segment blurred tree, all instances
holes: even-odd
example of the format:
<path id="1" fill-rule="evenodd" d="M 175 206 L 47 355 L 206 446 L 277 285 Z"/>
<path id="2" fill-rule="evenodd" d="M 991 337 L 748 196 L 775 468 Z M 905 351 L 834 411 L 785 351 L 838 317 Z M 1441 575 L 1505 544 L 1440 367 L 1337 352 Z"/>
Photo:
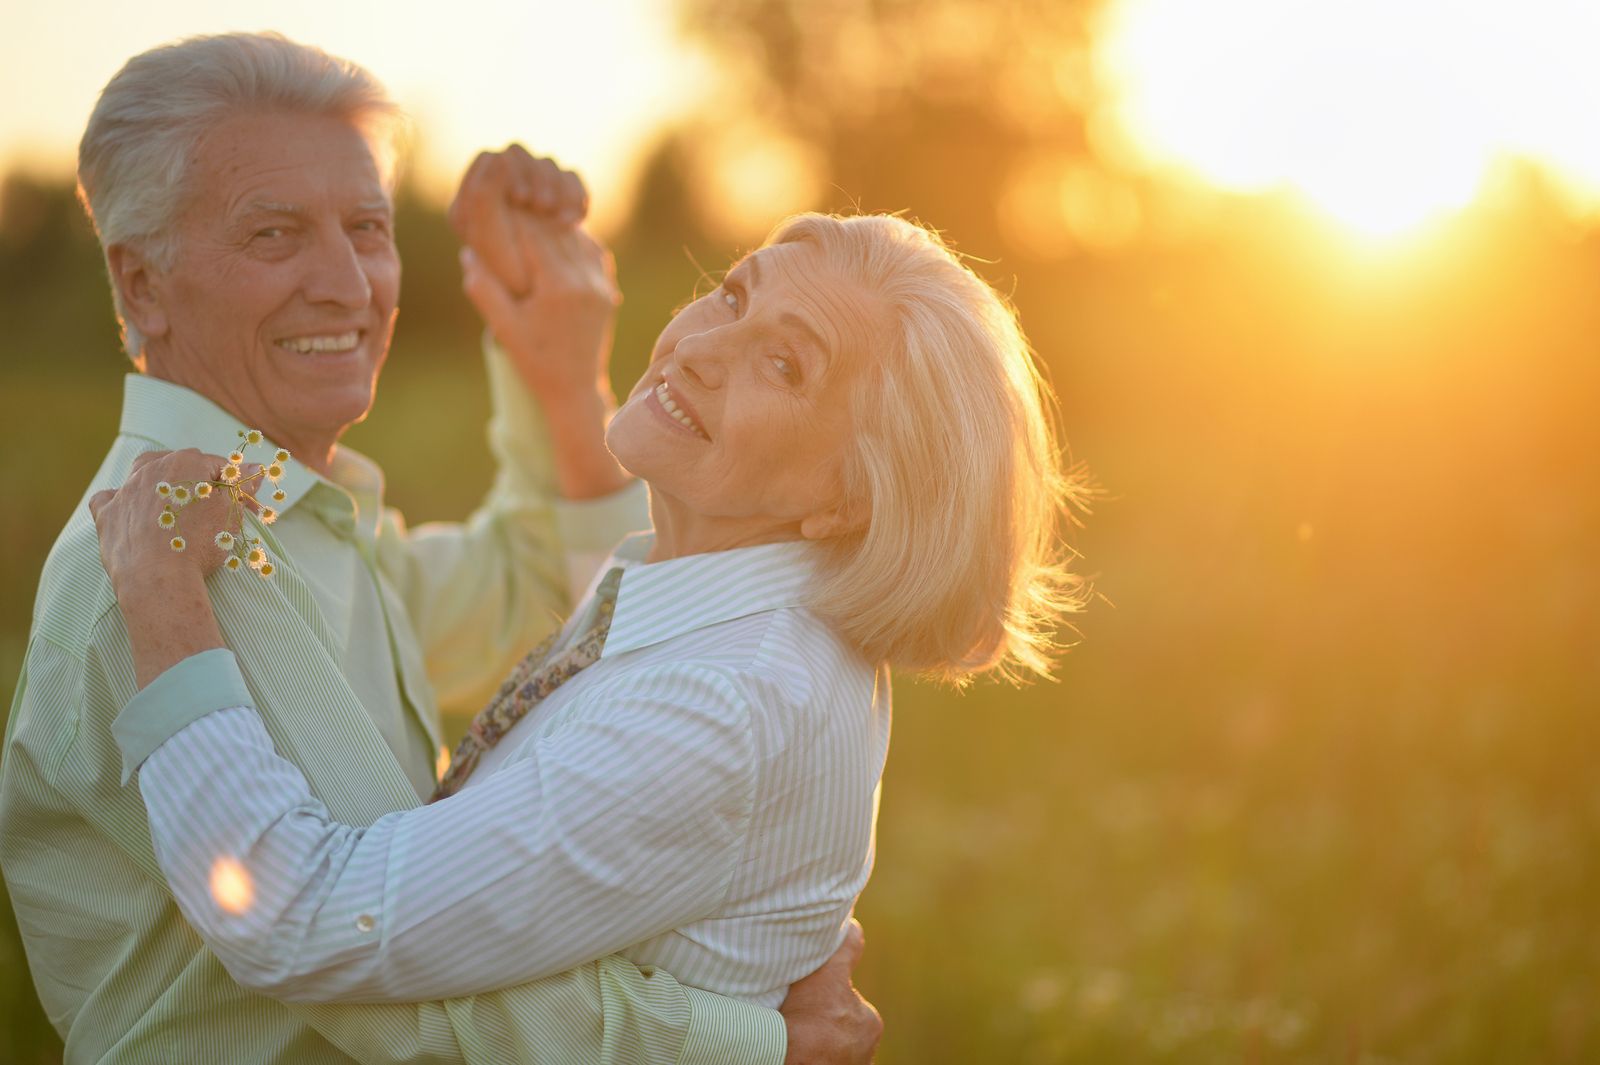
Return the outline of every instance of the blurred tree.
<path id="1" fill-rule="evenodd" d="M 11 370 L 59 366 L 60 360 L 82 367 L 101 365 L 116 369 L 120 350 L 98 243 L 69 182 L 41 180 L 13 173 L 0 182 L 0 334 L 8 338 L 8 363 Z"/>
<path id="2" fill-rule="evenodd" d="M 741 155 L 809 169 L 811 207 L 909 210 L 953 234 L 970 253 L 989 257 L 1016 243 L 1018 226 L 1005 220 L 1034 211 L 1058 215 L 1070 193 L 1070 174 L 1093 149 L 1092 112 L 1100 93 L 1090 53 L 1100 0 L 822 0 L 680 0 L 680 25 L 686 36 L 710 49 L 727 79 L 712 108 L 685 133 L 697 159 L 722 171 L 701 177 L 696 185 L 729 199 L 760 198 L 760 185 L 773 182 L 785 166 L 736 165 Z M 767 222 L 794 204 L 767 203 Z M 1020 210 L 1005 201 L 1019 192 L 1033 199 Z M 1049 181 L 1037 181 L 1041 160 L 1048 161 Z"/>

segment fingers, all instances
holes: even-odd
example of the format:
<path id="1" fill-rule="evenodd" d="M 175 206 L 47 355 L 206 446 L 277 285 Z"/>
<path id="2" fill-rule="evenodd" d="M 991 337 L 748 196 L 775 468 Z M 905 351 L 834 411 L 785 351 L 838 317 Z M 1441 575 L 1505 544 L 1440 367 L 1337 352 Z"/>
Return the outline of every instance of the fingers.
<path id="1" fill-rule="evenodd" d="M 559 171 L 559 182 L 558 205 L 555 213 L 564 221 L 574 224 L 583 220 L 588 210 L 588 195 L 581 179 L 574 171 Z"/>
<path id="2" fill-rule="evenodd" d="M 137 473 L 147 466 L 174 453 L 166 451 L 148 451 L 135 456 L 132 461 L 130 475 Z"/>
<path id="3" fill-rule="evenodd" d="M 532 156 L 521 144 L 512 143 L 502 153 L 507 168 L 510 199 L 514 205 L 570 223 L 581 221 L 588 213 L 588 193 L 577 173 L 561 169 L 552 158 Z"/>
<path id="4" fill-rule="evenodd" d="M 99 511 L 111 502 L 116 496 L 116 489 L 104 489 L 94 494 L 88 501 L 87 505 L 92 517 L 98 522 Z"/>
<path id="5" fill-rule="evenodd" d="M 845 939 L 835 957 L 842 956 L 849 968 L 853 970 L 859 962 L 864 951 L 864 930 L 859 921 L 852 916 L 847 923 Z"/>
<path id="6" fill-rule="evenodd" d="M 471 249 L 463 248 L 460 256 L 463 273 L 463 289 L 491 332 L 504 343 L 504 337 L 511 336 L 517 325 L 517 298 L 494 272 L 484 266 Z"/>
<path id="7" fill-rule="evenodd" d="M 526 293 L 531 283 L 531 278 L 514 238 L 513 225 L 514 210 L 508 194 L 512 168 L 503 154 L 484 152 L 477 156 L 464 177 L 449 211 L 450 223 L 460 239 L 475 249 L 480 259 L 515 292 Z"/>
<path id="8" fill-rule="evenodd" d="M 447 217 L 452 227 L 460 239 L 466 240 L 473 210 L 485 194 L 484 186 L 487 181 L 486 171 L 493 166 L 493 154 L 481 151 L 469 166 L 462 179 L 448 210 Z"/>

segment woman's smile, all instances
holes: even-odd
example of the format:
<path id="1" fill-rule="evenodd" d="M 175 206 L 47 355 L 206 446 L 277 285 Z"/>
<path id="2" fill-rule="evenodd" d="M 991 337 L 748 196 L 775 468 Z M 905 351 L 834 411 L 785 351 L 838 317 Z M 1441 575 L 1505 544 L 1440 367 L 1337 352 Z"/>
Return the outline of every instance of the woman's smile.
<path id="1" fill-rule="evenodd" d="M 669 419 L 677 427 L 707 442 L 711 439 L 699 420 L 698 413 L 685 397 L 671 389 L 668 379 L 663 375 L 662 379 L 646 396 L 645 401 L 655 412 Z"/>

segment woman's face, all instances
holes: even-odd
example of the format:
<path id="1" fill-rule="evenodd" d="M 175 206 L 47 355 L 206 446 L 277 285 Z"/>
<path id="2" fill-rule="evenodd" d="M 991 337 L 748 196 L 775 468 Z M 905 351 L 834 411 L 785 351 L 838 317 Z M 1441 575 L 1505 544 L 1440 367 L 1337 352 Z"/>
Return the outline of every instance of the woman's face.
<path id="1" fill-rule="evenodd" d="M 718 287 L 682 309 L 662 332 L 654 347 L 651 364 L 611 423 L 606 443 L 626 469 L 650 483 L 659 532 L 691 541 L 679 546 L 680 554 L 775 539 L 819 538 L 847 531 L 859 517 L 841 507 L 841 465 L 852 430 L 848 406 L 849 390 L 878 337 L 888 334 L 889 310 L 830 271 L 813 245 L 799 242 L 764 247 L 735 266 Z"/>

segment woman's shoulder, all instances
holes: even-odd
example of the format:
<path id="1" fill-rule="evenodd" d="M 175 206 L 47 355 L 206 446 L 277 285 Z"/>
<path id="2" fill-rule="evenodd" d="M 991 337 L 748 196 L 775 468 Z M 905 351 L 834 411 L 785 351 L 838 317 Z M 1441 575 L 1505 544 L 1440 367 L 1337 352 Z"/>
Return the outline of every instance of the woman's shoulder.
<path id="1" fill-rule="evenodd" d="M 648 647 L 627 651 L 609 672 L 604 687 L 646 685 L 660 691 L 683 684 L 745 704 L 753 713 L 794 713 L 813 708 L 871 704 L 876 682 L 875 669 L 817 616 L 801 606 L 759 611 L 707 625 Z"/>

